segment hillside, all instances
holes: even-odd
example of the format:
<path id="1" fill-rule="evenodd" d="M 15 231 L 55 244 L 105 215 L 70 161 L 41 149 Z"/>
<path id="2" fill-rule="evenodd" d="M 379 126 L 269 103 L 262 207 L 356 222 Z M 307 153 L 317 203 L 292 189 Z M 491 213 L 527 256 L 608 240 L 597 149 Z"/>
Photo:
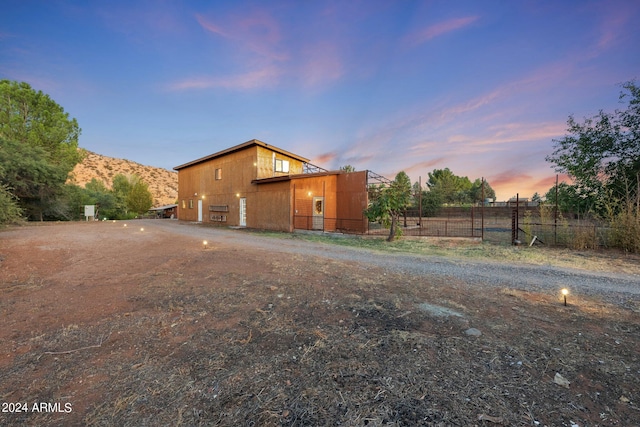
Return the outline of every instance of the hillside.
<path id="1" fill-rule="evenodd" d="M 75 167 L 68 182 L 77 184 L 82 187 L 94 178 L 101 180 L 107 188 L 111 188 L 113 177 L 118 174 L 131 175 L 138 175 L 144 182 L 148 184 L 150 192 L 152 193 L 155 207 L 175 203 L 178 196 L 178 173 L 166 169 L 143 165 L 132 161 L 104 156 L 85 150 L 86 154 L 84 160 Z"/>

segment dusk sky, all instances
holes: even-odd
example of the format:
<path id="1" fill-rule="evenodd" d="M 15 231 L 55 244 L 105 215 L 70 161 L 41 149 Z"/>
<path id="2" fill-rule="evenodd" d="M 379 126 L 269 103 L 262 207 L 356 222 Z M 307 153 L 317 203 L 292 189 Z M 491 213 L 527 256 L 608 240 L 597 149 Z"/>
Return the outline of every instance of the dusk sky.
<path id="1" fill-rule="evenodd" d="M 393 178 L 401 169 L 424 184 L 430 171 L 447 167 L 457 175 L 487 179 L 501 200 L 546 192 L 556 180 L 553 168 L 544 158 L 553 151 L 553 140 L 566 135 L 566 120 L 572 114 L 579 119 L 623 107 L 618 98 L 621 83 L 640 78 L 640 0 L 466 1 L 185 1 L 47 1 L 3 0 L 0 15 L 0 79 L 24 81 L 50 95 L 82 128 L 79 146 L 100 154 L 168 169 L 255 138 L 297 154 L 328 170 L 348 164 Z"/>

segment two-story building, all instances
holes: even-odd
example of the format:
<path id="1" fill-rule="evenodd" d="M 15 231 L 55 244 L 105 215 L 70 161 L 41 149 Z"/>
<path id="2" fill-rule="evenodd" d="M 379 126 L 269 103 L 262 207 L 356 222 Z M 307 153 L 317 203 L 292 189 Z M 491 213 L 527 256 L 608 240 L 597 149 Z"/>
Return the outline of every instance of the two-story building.
<path id="1" fill-rule="evenodd" d="M 297 229 L 332 231 L 366 232 L 369 223 L 363 213 L 368 203 L 368 171 L 353 172 L 329 171 L 311 165 L 308 159 L 254 139 L 244 143 L 175 167 L 178 172 L 178 219 L 183 220 L 215 224 L 292 232 Z"/>

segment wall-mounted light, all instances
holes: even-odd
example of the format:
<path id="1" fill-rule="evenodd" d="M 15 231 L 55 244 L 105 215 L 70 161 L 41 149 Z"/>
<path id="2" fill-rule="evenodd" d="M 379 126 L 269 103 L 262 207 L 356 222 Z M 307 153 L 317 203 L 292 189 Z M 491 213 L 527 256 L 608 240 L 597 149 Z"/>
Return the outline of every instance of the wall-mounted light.
<path id="1" fill-rule="evenodd" d="M 197 196 L 199 194 L 196 192 L 195 191 L 194 196 Z"/>
<path id="2" fill-rule="evenodd" d="M 240 198 L 240 193 L 236 193 L 236 197 L 239 198 Z"/>
<path id="3" fill-rule="evenodd" d="M 569 292 L 568 289 L 564 288 L 561 291 L 562 294 L 564 299 L 564 306 L 567 306 L 567 296 Z"/>
<path id="4" fill-rule="evenodd" d="M 307 194 L 310 198 L 312 196 L 312 192 L 310 191 L 309 190 Z"/>
<path id="5" fill-rule="evenodd" d="M 203 196 L 202 194 L 201 199 L 204 200 L 205 198 L 204 194 Z"/>

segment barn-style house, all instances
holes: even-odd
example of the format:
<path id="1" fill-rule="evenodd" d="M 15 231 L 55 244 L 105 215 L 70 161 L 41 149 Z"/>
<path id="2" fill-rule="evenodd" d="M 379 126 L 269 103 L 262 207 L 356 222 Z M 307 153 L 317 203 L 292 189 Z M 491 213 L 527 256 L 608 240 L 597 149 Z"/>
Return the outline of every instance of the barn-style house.
<path id="1" fill-rule="evenodd" d="M 368 172 L 328 171 L 310 164 L 308 159 L 255 139 L 175 167 L 178 172 L 178 219 L 213 224 L 292 232 L 297 229 L 365 233 L 369 223 L 363 213 L 368 203 Z"/>

